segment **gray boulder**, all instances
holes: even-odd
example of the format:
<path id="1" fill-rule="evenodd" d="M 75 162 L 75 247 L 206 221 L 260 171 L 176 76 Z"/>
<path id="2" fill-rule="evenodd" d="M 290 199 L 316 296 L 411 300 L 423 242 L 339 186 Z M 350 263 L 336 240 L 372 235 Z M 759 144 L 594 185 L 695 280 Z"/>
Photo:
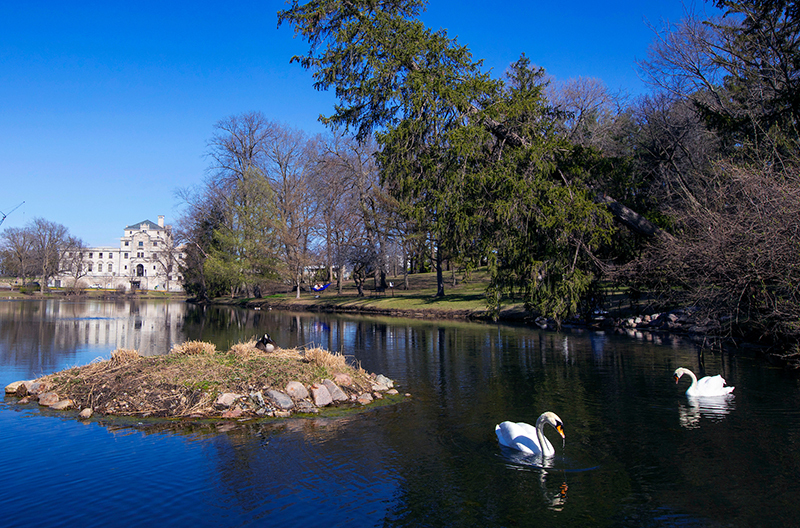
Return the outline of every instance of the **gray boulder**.
<path id="1" fill-rule="evenodd" d="M 336 385 L 332 380 L 324 379 L 322 383 L 328 390 L 330 394 L 333 401 L 347 401 L 348 397 L 341 388 Z"/>
<path id="2" fill-rule="evenodd" d="M 333 400 L 329 391 L 324 384 L 320 384 L 314 383 L 310 388 L 310 393 L 315 405 L 318 407 L 323 407 L 331 404 Z"/>
<path id="3" fill-rule="evenodd" d="M 233 393 L 223 393 L 218 396 L 215 402 L 215 406 L 222 408 L 230 408 L 234 403 L 234 402 L 240 398 L 240 395 Z"/>
<path id="4" fill-rule="evenodd" d="M 276 390 L 267 390 L 267 396 L 281 409 L 285 410 L 292 409 L 295 405 L 291 397 L 284 393 Z"/>
<path id="5" fill-rule="evenodd" d="M 300 400 L 308 398 L 309 394 L 307 389 L 302 383 L 295 381 L 290 381 L 285 388 L 285 392 L 291 397 L 296 400 Z"/>
<path id="6" fill-rule="evenodd" d="M 39 405 L 46 406 L 50 407 L 56 404 L 60 399 L 58 395 L 54 392 L 46 392 L 39 395 L 38 400 Z"/>

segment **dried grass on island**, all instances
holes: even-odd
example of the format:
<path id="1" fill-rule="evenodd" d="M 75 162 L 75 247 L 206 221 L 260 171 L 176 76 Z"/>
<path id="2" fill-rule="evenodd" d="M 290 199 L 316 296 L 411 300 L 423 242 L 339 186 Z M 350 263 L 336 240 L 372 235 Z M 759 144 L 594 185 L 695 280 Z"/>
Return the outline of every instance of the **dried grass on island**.
<path id="1" fill-rule="evenodd" d="M 352 402 L 367 403 L 374 398 L 383 398 L 383 393 L 396 394 L 395 390 L 381 381 L 387 378 L 368 373 L 358 366 L 351 366 L 343 354 L 330 352 L 321 348 L 279 349 L 268 354 L 256 348 L 255 341 L 235 344 L 228 352 L 217 351 L 213 344 L 197 341 L 191 341 L 175 346 L 167 355 L 143 357 L 134 350 L 120 349 L 112 352 L 111 358 L 47 375 L 32 382 L 19 382 L 6 387 L 6 394 L 27 395 L 28 401 L 37 394 L 41 405 L 43 393 L 55 394 L 62 407 L 82 410 L 83 414 L 100 413 L 106 415 L 153 417 L 245 417 L 287 416 L 293 412 L 318 412 L 312 389 L 328 385 L 334 380 L 344 396 L 339 398 L 338 403 Z M 312 393 L 303 398 L 293 395 L 286 404 L 286 389 L 291 381 L 296 388 L 300 384 Z M 221 395 L 233 395 L 221 404 Z"/>

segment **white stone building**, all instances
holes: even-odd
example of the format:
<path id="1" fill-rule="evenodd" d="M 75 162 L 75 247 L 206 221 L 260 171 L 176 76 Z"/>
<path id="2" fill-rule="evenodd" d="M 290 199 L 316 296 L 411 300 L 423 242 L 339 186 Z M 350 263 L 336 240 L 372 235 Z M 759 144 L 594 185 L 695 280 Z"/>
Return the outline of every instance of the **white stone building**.
<path id="1" fill-rule="evenodd" d="M 72 287 L 77 279 L 78 285 L 82 287 L 112 289 L 183 292 L 182 277 L 179 272 L 184 255 L 181 247 L 176 247 L 173 242 L 171 226 L 164 226 L 164 215 L 159 215 L 157 224 L 147 220 L 125 227 L 118 247 L 99 247 L 85 248 L 80 257 L 66 253 L 62 261 L 67 269 L 55 277 L 52 285 L 56 287 Z"/>

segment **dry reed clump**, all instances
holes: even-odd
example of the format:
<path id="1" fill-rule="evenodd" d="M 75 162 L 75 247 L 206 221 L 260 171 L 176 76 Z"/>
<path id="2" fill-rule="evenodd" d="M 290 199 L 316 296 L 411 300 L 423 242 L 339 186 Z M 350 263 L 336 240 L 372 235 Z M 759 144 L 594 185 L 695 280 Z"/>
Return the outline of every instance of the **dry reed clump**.
<path id="1" fill-rule="evenodd" d="M 180 344 L 174 345 L 170 351 L 170 354 L 187 355 L 210 354 L 214 354 L 216 351 L 216 346 L 210 343 L 199 341 L 188 341 Z"/>
<path id="2" fill-rule="evenodd" d="M 238 358 L 244 360 L 249 360 L 259 356 L 263 356 L 264 352 L 255 347 L 256 342 L 254 339 L 246 342 L 240 342 L 233 345 L 230 350 L 231 353 Z"/>
<path id="3" fill-rule="evenodd" d="M 311 349 L 306 349 L 304 355 L 304 362 L 311 363 L 326 368 L 332 371 L 345 371 L 348 367 L 345 356 L 338 353 L 333 353 L 319 347 L 316 347 Z"/>
<path id="4" fill-rule="evenodd" d="M 141 357 L 137 350 L 129 349 L 119 349 L 112 352 L 110 360 L 111 364 L 115 366 L 122 365 L 137 360 Z"/>

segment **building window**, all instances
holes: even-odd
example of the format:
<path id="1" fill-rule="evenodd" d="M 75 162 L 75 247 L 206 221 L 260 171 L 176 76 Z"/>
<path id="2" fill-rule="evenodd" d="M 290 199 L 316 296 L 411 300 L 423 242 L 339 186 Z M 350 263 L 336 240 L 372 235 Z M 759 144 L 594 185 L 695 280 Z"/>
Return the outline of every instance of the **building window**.
<path id="1" fill-rule="evenodd" d="M 98 258 L 102 259 L 103 257 L 103 253 L 101 252 L 99 253 L 98 254 Z"/>
<path id="2" fill-rule="evenodd" d="M 87 266 L 87 270 L 88 272 L 92 272 L 93 270 L 93 266 L 92 262 L 88 262 Z"/>
<path id="3" fill-rule="evenodd" d="M 153 241 L 152 244 L 155 247 L 159 246 L 158 245 L 158 241 Z"/>
<path id="4" fill-rule="evenodd" d="M 157 259 L 157 253 L 152 253 L 152 259 Z"/>
<path id="5" fill-rule="evenodd" d="M 139 247 L 143 247 L 144 243 L 143 245 L 143 241 L 139 241 L 138 244 Z"/>
<path id="6" fill-rule="evenodd" d="M 99 263 L 98 264 L 98 272 L 102 272 L 103 270 L 103 263 L 101 262 Z"/>
<path id="7" fill-rule="evenodd" d="M 127 246 L 129 246 L 129 241 L 125 241 L 124 245 Z"/>
<path id="8" fill-rule="evenodd" d="M 112 263 L 108 263 L 108 271 L 110 274 L 113 270 L 113 265 Z"/>
<path id="9" fill-rule="evenodd" d="M 129 258 L 129 254 L 128 253 L 124 253 L 124 257 L 125 259 Z"/>
<path id="10" fill-rule="evenodd" d="M 91 251 L 88 256 L 88 258 L 93 258 L 93 254 Z"/>

